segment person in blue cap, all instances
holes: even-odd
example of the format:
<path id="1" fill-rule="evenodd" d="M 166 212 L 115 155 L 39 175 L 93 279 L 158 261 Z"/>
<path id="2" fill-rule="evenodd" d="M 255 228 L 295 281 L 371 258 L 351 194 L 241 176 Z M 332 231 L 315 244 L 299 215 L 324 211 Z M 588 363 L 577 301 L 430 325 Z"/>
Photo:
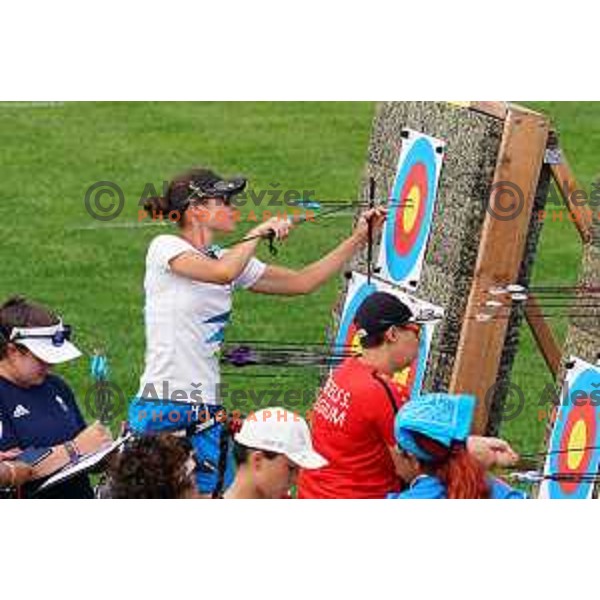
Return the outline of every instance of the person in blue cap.
<path id="1" fill-rule="evenodd" d="M 395 435 L 400 456 L 400 469 L 402 477 L 408 485 L 407 489 L 399 493 L 390 493 L 387 498 L 396 499 L 524 499 L 525 495 L 487 473 L 484 465 L 467 451 L 466 442 L 470 432 L 476 404 L 475 397 L 468 395 L 428 394 L 407 403 L 398 413 L 395 420 Z"/>

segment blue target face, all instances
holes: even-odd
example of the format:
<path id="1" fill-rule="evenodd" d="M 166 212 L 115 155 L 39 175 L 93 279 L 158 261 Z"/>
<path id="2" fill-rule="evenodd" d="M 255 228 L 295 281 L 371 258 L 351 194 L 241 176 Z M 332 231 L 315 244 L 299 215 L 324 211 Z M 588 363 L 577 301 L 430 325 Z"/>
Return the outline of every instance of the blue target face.
<path id="1" fill-rule="evenodd" d="M 370 284 L 365 282 L 358 288 L 345 309 L 336 338 L 334 352 L 342 352 L 347 351 L 353 346 L 357 329 L 353 322 L 356 314 L 363 301 L 370 295 L 376 291 L 376 286 L 372 283 Z"/>
<path id="2" fill-rule="evenodd" d="M 389 214 L 385 232 L 386 268 L 395 282 L 404 281 L 410 277 L 412 271 L 422 257 L 429 234 L 433 215 L 437 184 L 437 166 L 435 149 L 427 138 L 418 138 L 411 147 L 401 165 L 393 186 L 392 197 L 394 204 Z"/>
<path id="3" fill-rule="evenodd" d="M 576 481 L 576 475 L 597 474 L 600 463 L 600 429 L 597 422 L 599 407 L 594 405 L 600 402 L 600 375 L 595 369 L 586 369 L 569 384 L 568 403 L 559 407 L 549 445 L 549 474 L 573 475 L 573 480 L 550 481 L 548 485 L 549 497 L 557 499 L 583 499 L 589 497 L 595 483 L 587 481 Z M 578 397 L 583 391 L 588 397 Z"/>

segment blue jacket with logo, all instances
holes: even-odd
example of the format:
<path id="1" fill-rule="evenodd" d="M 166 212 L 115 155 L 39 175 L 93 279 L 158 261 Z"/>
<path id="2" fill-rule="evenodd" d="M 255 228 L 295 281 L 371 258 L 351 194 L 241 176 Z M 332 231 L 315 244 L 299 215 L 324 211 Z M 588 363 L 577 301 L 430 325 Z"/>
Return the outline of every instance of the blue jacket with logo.
<path id="1" fill-rule="evenodd" d="M 0 377 L 0 451 L 5 451 L 18 446 L 23 450 L 30 447 L 44 448 L 58 445 L 74 438 L 87 426 L 76 403 L 72 390 L 59 376 L 49 375 L 42 384 L 28 388 L 22 388 Z M 93 494 L 88 477 L 83 474 L 38 494 L 38 498 L 92 498 Z M 31 496 L 41 481 L 24 486 L 24 496 Z"/>

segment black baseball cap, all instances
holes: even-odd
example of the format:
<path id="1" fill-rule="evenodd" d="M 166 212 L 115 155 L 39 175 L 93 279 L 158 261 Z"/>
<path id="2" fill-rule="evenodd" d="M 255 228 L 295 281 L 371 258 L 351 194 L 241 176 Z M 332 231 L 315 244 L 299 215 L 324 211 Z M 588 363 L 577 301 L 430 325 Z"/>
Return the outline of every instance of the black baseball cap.
<path id="1" fill-rule="evenodd" d="M 364 331 L 365 336 L 370 336 L 382 333 L 392 326 L 403 326 L 415 321 L 413 314 L 409 307 L 398 298 L 390 293 L 384 292 L 374 292 L 363 301 L 358 310 L 354 319 L 355 323 L 359 329 Z"/>
<path id="2" fill-rule="evenodd" d="M 229 179 L 222 177 L 213 171 L 208 169 L 197 169 L 192 173 L 192 177 L 190 181 L 188 193 L 185 200 L 179 208 L 184 209 L 192 202 L 196 200 L 203 200 L 211 198 L 221 199 L 228 201 L 235 195 L 243 192 L 247 184 L 247 179 L 240 177 Z"/>

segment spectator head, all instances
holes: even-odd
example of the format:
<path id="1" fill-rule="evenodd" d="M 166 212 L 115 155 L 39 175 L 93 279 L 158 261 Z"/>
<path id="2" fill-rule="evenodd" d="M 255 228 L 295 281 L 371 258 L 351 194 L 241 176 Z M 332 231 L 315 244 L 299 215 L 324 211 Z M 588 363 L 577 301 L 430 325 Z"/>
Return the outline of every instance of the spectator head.
<path id="1" fill-rule="evenodd" d="M 165 434 L 137 438 L 126 444 L 110 468 L 109 477 L 110 497 L 117 499 L 177 499 L 193 497 L 196 490 L 194 474 L 196 466 L 191 445 L 188 439 Z"/>
<path id="2" fill-rule="evenodd" d="M 313 449 L 309 428 L 305 420 L 297 414 L 282 408 L 267 408 L 251 414 L 246 418 L 239 433 L 234 438 L 234 453 L 239 470 L 232 488 L 237 491 L 243 490 L 239 497 L 246 493 L 247 497 L 266 498 L 282 498 L 294 484 L 299 469 L 318 469 L 327 465 L 327 461 Z"/>
<path id="3" fill-rule="evenodd" d="M 50 366 L 72 360 L 81 356 L 80 351 L 70 342 L 71 328 L 67 325 L 63 325 L 62 320 L 50 310 L 39 304 L 32 302 L 20 296 L 13 296 L 0 306 L 0 364 L 4 375 L 23 388 L 41 384 L 48 374 Z"/>

